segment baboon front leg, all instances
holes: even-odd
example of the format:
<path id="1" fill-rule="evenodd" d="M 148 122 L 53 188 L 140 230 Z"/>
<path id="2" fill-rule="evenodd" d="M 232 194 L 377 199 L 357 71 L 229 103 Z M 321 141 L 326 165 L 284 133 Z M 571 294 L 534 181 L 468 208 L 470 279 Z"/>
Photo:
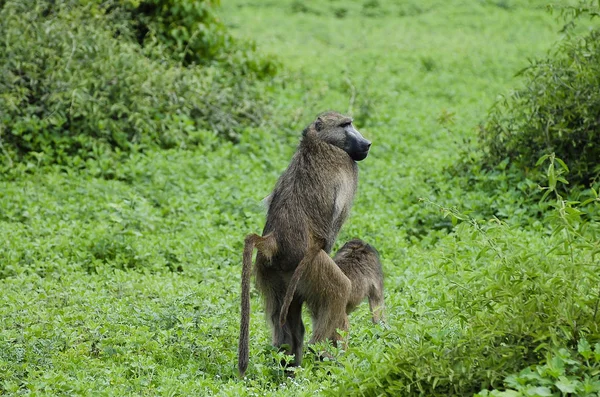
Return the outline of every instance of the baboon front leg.
<path id="1" fill-rule="evenodd" d="M 348 330 L 348 318 L 346 312 L 346 307 L 351 291 L 351 282 L 325 251 L 321 250 L 307 269 L 303 278 L 298 287 L 298 291 L 305 299 L 313 318 L 313 334 L 310 343 L 314 343 L 326 340 L 336 341 L 342 339 L 336 329 Z"/>

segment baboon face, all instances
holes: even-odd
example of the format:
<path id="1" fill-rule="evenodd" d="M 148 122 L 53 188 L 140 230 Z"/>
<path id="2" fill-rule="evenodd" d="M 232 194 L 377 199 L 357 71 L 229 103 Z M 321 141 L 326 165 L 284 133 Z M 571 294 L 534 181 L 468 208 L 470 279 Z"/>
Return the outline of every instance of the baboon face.
<path id="1" fill-rule="evenodd" d="M 352 124 L 352 118 L 333 112 L 329 112 L 320 115 L 315 121 L 312 126 L 316 132 L 318 137 L 324 141 L 342 149 L 355 161 L 361 161 L 367 157 L 371 144 L 371 142 L 363 137 L 357 129 Z"/>

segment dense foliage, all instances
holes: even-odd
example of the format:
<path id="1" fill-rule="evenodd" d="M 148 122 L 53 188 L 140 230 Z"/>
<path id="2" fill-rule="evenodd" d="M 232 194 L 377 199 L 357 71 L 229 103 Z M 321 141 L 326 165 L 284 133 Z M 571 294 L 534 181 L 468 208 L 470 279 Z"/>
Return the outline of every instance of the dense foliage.
<path id="1" fill-rule="evenodd" d="M 587 185 L 600 175 L 600 58 L 600 29 L 596 27 L 585 33 L 574 32 L 574 18 L 565 27 L 567 36 L 547 57 L 533 61 L 531 65 L 520 72 L 525 85 L 497 103 L 480 131 L 480 142 L 485 151 L 484 164 L 491 168 L 507 157 L 522 170 L 533 169 L 537 160 L 542 155 L 554 152 L 565 161 L 571 170 L 570 183 Z M 600 11 L 599 2 L 594 0 L 570 9 L 568 15 L 578 17 L 582 15 L 597 16 Z"/>
<path id="2" fill-rule="evenodd" d="M 400 308 L 403 314 L 402 321 L 386 337 L 385 346 L 377 353 L 369 352 L 368 357 L 362 351 L 352 355 L 343 369 L 352 374 L 352 379 L 359 379 L 359 388 L 354 381 L 345 384 L 335 393 L 362 395 L 470 395 L 484 389 L 479 396 L 552 396 L 551 387 L 555 386 L 562 391 L 563 386 L 579 390 L 578 395 L 594 395 L 600 388 L 600 378 L 597 372 L 600 342 L 594 354 L 585 336 L 596 342 L 600 340 L 599 314 L 600 294 L 597 255 L 600 250 L 600 200 L 596 191 L 580 207 L 563 199 L 556 188 L 557 170 L 562 162 L 550 156 L 547 189 L 552 198 L 546 220 L 552 228 L 552 235 L 543 238 L 541 245 L 527 233 L 495 219 L 484 225 L 456 210 L 441 208 L 445 213 L 461 223 L 455 230 L 454 239 L 439 242 L 433 258 L 421 257 L 420 262 L 435 261 L 440 269 L 429 277 L 444 274 L 436 283 L 436 290 L 427 289 L 412 277 L 417 268 L 409 267 L 403 292 L 411 296 L 410 305 Z M 513 388 L 522 385 L 515 394 L 487 393 L 486 388 Z M 569 362 L 567 358 L 581 350 L 584 345 L 587 362 Z M 592 220 L 582 218 L 583 208 L 590 205 L 593 215 Z M 411 305 L 421 301 L 430 310 L 416 311 Z M 542 376 L 526 377 L 533 369 Z M 564 361 L 580 366 L 564 368 Z M 558 352 L 560 346 L 559 359 L 547 352 Z M 429 285 L 432 280 L 420 280 Z M 541 387 L 548 395 L 534 387 Z"/>
<path id="3" fill-rule="evenodd" d="M 494 397 L 559 396 L 564 395 L 587 396 L 596 396 L 600 391 L 600 379 L 598 375 L 600 370 L 600 342 L 592 346 L 583 338 L 578 341 L 576 352 L 565 349 L 559 349 L 556 353 L 548 354 L 543 365 L 528 367 L 516 374 L 509 375 L 504 382 L 506 390 L 482 391 L 474 396 L 479 397 Z"/>
<path id="4" fill-rule="evenodd" d="M 77 168 L 94 158 L 102 174 L 110 177 L 119 154 L 155 147 L 192 147 L 200 144 L 208 133 L 236 140 L 244 126 L 259 124 L 265 112 L 264 90 L 257 86 L 256 80 L 275 73 L 274 63 L 258 56 L 251 45 L 233 40 L 212 12 L 210 1 L 116 1 L 42 0 L 10 1 L 4 2 L 0 12 L 0 30 L 3 38 L 0 47 L 0 141 L 3 150 L 0 167 L 5 171 L 20 162 L 36 165 L 55 163 Z"/>
<path id="5" fill-rule="evenodd" d="M 223 26 L 213 12 L 204 26 L 184 15 L 200 15 L 211 2 L 59 0 L 0 1 L 1 28 L 15 28 L 0 36 L 1 82 L 2 118 L 2 159 L 4 166 L 37 168 L 0 181 L 0 395 L 200 395 L 263 396 L 370 395 L 591 396 L 598 393 L 600 209 L 599 180 L 565 195 L 565 183 L 577 180 L 577 170 L 548 152 L 533 160 L 537 172 L 517 171 L 516 160 L 505 159 L 493 167 L 480 164 L 481 150 L 464 152 L 497 95 L 519 85 L 514 73 L 549 50 L 563 24 L 545 11 L 546 0 L 379 0 L 279 1 L 233 0 L 222 3 Z M 351 315 L 347 347 L 318 346 L 329 351 L 334 360 L 321 361 L 307 349 L 304 363 L 290 379 L 280 365 L 283 355 L 273 349 L 259 296 L 253 287 L 248 376 L 239 380 L 235 366 L 239 319 L 240 260 L 244 234 L 260 231 L 265 219 L 262 202 L 288 163 L 305 125 L 326 108 L 351 113 L 363 135 L 374 143 L 368 158 L 361 162 L 359 187 L 350 218 L 343 228 L 335 249 L 354 236 L 373 244 L 381 254 L 385 279 L 386 324 L 373 325 L 366 303 Z M 264 96 L 254 103 L 272 69 L 259 67 L 264 51 L 276 52 L 284 65 L 266 93 L 276 108 L 260 122 L 247 119 L 264 111 Z M 34 139 L 64 139 L 61 167 L 36 167 L 52 160 L 55 152 L 16 149 Z M 226 35 L 257 39 L 258 54 Z M 14 136 L 15 125 L 26 126 L 32 120 L 43 125 Z M 69 155 L 71 138 L 81 139 L 81 154 Z M 94 118 L 114 127 L 99 129 L 85 123 Z M 99 136 L 78 135 L 69 123 Z M 221 138 L 236 133 L 235 143 Z M 312 327 L 306 314 L 307 340 Z M 177 3 L 195 9 L 172 9 Z M 581 21 L 573 34 L 584 33 Z M 95 157 L 85 157 L 88 144 Z"/>

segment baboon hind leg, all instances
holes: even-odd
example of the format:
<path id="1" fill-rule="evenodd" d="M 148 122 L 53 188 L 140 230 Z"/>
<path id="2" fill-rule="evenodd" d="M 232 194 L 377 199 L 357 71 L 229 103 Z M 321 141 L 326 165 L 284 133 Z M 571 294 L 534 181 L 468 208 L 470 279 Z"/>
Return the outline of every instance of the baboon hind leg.
<path id="1" fill-rule="evenodd" d="M 291 303 L 288 311 L 286 323 L 283 328 L 288 328 L 291 335 L 292 344 L 291 347 L 291 352 L 295 357 L 293 365 L 300 366 L 302 362 L 305 328 L 302 319 L 302 299 L 294 299 Z M 278 318 L 274 320 L 278 322 Z"/>
<path id="2" fill-rule="evenodd" d="M 348 318 L 346 312 L 346 307 L 351 291 L 351 282 L 325 251 L 321 250 L 306 270 L 298 288 L 300 295 L 304 297 L 312 315 L 313 321 L 313 333 L 310 343 L 314 343 L 326 340 L 339 341 L 341 338 L 336 329 L 348 330 Z"/>
<path id="3" fill-rule="evenodd" d="M 286 292 L 285 286 L 285 282 L 279 274 L 269 273 L 268 270 L 261 269 L 257 269 L 257 285 L 261 290 L 264 297 L 265 309 L 266 316 L 272 331 L 272 345 L 278 348 L 285 348 L 286 354 L 295 356 L 292 365 L 300 365 L 302 360 L 303 339 L 305 330 L 301 315 L 302 301 L 298 299 L 294 299 L 291 304 L 288 313 L 286 324 L 282 327 L 280 324 L 279 317 L 283 300 Z"/>
<path id="4" fill-rule="evenodd" d="M 370 292 L 368 298 L 370 309 L 372 316 L 372 321 L 375 325 L 381 321 L 384 321 L 384 301 L 383 292 L 382 288 L 373 287 Z"/>

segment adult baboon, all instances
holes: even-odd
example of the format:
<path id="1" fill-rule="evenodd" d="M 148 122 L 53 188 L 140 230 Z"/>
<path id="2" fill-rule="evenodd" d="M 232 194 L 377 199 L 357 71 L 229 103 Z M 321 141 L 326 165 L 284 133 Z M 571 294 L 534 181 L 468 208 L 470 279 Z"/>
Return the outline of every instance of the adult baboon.
<path id="1" fill-rule="evenodd" d="M 328 255 L 343 223 L 347 217 L 356 191 L 358 172 L 357 162 L 366 158 L 371 144 L 352 126 L 352 119 L 334 112 L 320 114 L 303 132 L 303 137 L 288 167 L 280 177 L 267 201 L 268 208 L 266 224 L 262 236 L 251 234 L 246 237 L 243 258 L 241 314 L 238 367 L 240 375 L 244 375 L 248 365 L 249 323 L 250 305 L 249 294 L 253 247 L 258 251 L 254 268 L 256 283 L 264 298 L 266 316 L 272 328 L 272 344 L 278 347 L 286 345 L 286 353 L 294 355 L 294 365 L 301 365 L 303 340 L 305 330 L 301 315 L 302 303 L 309 298 L 318 309 L 313 313 L 314 325 L 313 342 L 337 337 L 336 328 L 347 329 L 347 319 L 345 308 L 351 288 L 350 281 Z M 285 317 L 285 325 L 280 325 L 279 319 L 282 305 L 290 279 L 298 265 L 308 270 L 308 276 L 298 283 L 298 292 L 289 303 L 289 310 Z"/>
<path id="2" fill-rule="evenodd" d="M 382 267 L 377 250 L 369 244 L 359 239 L 351 239 L 334 255 L 333 260 L 352 283 L 352 289 L 346 307 L 346 313 L 349 314 L 366 298 L 368 298 L 373 323 L 377 323 L 383 319 L 384 300 L 383 293 L 383 276 Z"/>

